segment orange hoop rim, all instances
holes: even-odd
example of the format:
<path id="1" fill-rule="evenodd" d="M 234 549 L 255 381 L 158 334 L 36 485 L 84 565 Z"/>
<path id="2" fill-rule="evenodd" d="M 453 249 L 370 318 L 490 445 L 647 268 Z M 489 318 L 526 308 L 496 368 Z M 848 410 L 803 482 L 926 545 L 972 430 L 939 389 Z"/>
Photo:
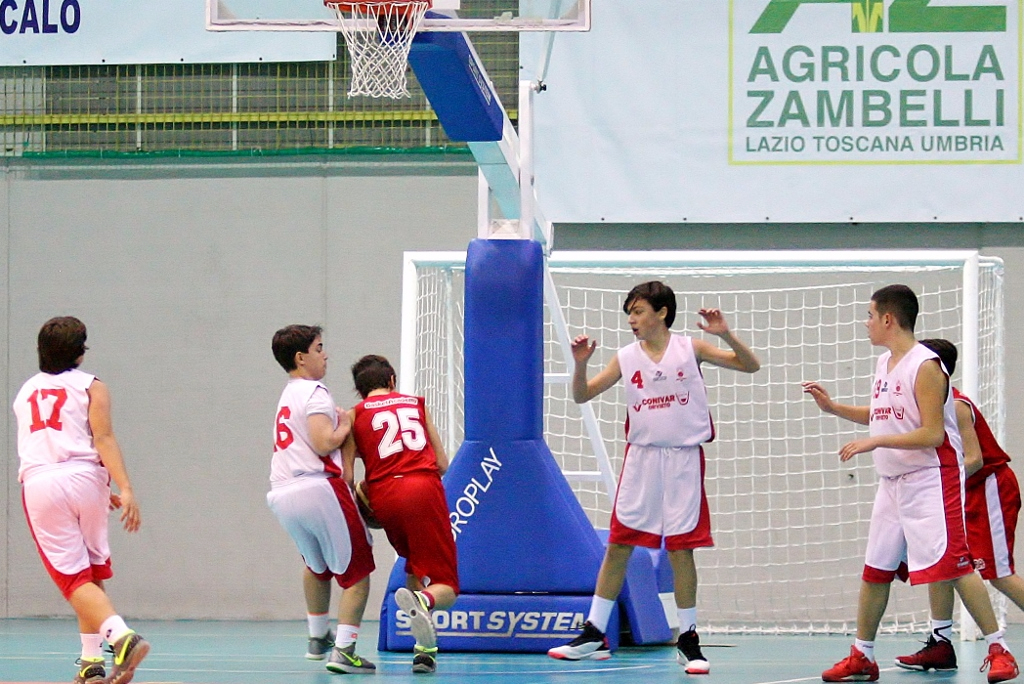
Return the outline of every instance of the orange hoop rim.
<path id="1" fill-rule="evenodd" d="M 332 9 L 349 12 L 358 7 L 379 14 L 384 10 L 392 8 L 401 13 L 409 12 L 425 4 L 427 9 L 432 8 L 432 0 L 360 0 L 344 2 L 337 0 L 324 0 L 324 5 Z"/>

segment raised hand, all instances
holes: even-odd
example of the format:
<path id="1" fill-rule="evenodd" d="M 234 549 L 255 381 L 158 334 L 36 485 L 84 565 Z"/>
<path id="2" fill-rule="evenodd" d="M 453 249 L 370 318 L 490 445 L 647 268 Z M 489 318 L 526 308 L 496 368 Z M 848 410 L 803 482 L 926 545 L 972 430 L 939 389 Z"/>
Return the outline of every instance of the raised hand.
<path id="1" fill-rule="evenodd" d="M 590 342 L 588 335 L 579 335 L 573 341 L 571 345 L 571 349 L 574 360 L 577 364 L 587 363 L 596 349 L 596 341 Z"/>
<path id="2" fill-rule="evenodd" d="M 703 331 L 712 335 L 721 336 L 729 333 L 729 327 L 721 310 L 716 308 L 707 309 L 703 308 L 698 311 L 703 320 L 698 321 L 697 325 Z"/>

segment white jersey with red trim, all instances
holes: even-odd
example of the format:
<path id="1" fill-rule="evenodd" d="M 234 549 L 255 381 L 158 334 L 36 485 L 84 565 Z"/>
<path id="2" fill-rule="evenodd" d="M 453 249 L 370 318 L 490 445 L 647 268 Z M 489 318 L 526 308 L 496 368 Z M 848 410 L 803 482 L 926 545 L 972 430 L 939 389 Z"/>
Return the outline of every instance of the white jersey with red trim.
<path id="1" fill-rule="evenodd" d="M 915 344 L 890 372 L 888 368 L 891 352 L 883 353 L 878 360 L 870 405 L 870 435 L 875 436 L 906 434 L 922 426 L 921 416 L 915 393 L 916 380 L 922 363 L 938 358 L 936 354 L 921 344 Z M 895 477 L 926 468 L 962 464 L 962 441 L 958 430 L 952 389 L 948 385 L 944 406 L 945 439 L 942 446 L 913 449 L 876 448 L 873 453 L 877 472 L 884 477 Z"/>
<path id="2" fill-rule="evenodd" d="M 331 421 L 332 428 L 338 428 L 338 418 L 336 406 L 327 387 L 318 381 L 299 378 L 291 378 L 285 388 L 278 403 L 274 432 L 274 445 L 270 479 L 272 487 L 288 483 L 299 477 L 337 477 L 341 475 L 341 450 L 336 449 L 326 456 L 321 456 L 312 448 L 308 425 L 308 417 L 317 414 L 326 415 Z"/>
<path id="3" fill-rule="evenodd" d="M 39 373 L 28 380 L 19 391 L 12 406 L 18 423 L 19 481 L 22 482 L 36 470 L 71 461 L 101 465 L 100 457 L 95 447 L 89 421 L 89 389 L 96 377 L 75 368 L 57 374 Z"/>
<path id="4" fill-rule="evenodd" d="M 661 447 L 693 447 L 714 439 L 714 431 L 709 409 L 706 389 L 699 367 L 690 337 L 672 334 L 664 354 L 659 362 L 655 363 L 642 348 L 640 340 L 618 350 L 618 360 L 625 386 L 627 410 L 626 439 L 630 444 Z"/>

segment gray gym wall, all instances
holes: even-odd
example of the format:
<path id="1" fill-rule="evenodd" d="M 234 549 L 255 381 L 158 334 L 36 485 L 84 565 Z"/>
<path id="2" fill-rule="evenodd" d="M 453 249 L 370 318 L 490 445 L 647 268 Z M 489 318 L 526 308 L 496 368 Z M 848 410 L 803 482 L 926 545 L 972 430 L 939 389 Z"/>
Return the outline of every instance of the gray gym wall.
<path id="1" fill-rule="evenodd" d="M 7 343 L 0 357 L 0 377 L 7 403 L 0 429 L 5 446 L 3 477 L 4 504 L 0 509 L 0 618 L 71 614 L 40 565 L 21 512 L 13 418 L 9 406 L 22 382 L 36 371 L 35 336 L 41 323 L 53 315 L 75 314 L 88 324 L 90 352 L 83 367 L 110 384 L 113 396 L 114 422 L 143 512 L 143 531 L 131 536 L 112 528 L 115 577 L 108 587 L 121 613 L 134 618 L 301 619 L 304 613 L 298 554 L 265 505 L 274 408 L 285 377 L 269 351 L 274 330 L 293 321 L 322 324 L 330 360 L 327 382 L 340 406 L 355 403 L 347 367 L 363 353 L 383 353 L 398 363 L 401 255 L 404 250 L 461 250 L 476 233 L 476 170 L 469 161 L 351 160 L 234 163 L 59 163 L 7 160 L 0 192 L 0 335 Z M 1024 371 L 1020 364 L 1024 315 L 1014 305 L 1024 293 L 1024 233 L 1019 225 L 864 226 L 713 226 L 683 225 L 559 225 L 554 243 L 557 249 L 708 249 L 973 248 L 1006 261 L 1008 450 L 1024 462 L 1024 426 L 1013 417 L 1024 401 Z M 374 620 L 393 554 L 378 532 L 376 573 L 367 618 Z"/>

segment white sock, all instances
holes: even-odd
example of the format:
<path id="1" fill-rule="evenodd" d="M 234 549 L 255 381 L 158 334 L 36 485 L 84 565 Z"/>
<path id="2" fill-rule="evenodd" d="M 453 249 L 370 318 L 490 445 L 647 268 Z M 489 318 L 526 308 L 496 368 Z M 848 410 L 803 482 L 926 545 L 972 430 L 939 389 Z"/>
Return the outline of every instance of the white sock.
<path id="1" fill-rule="evenodd" d="M 99 633 L 93 634 L 80 634 L 82 648 L 81 657 L 84 660 L 96 661 L 105 659 L 102 649 L 102 645 L 103 639 Z"/>
<path id="2" fill-rule="evenodd" d="M 329 616 L 326 614 L 307 614 L 307 622 L 310 637 L 322 638 L 329 633 Z"/>
<path id="3" fill-rule="evenodd" d="M 594 595 L 592 601 L 587 620 L 599 630 L 603 633 L 607 631 L 607 627 L 610 617 L 611 612 L 615 604 L 615 600 L 610 600 Z"/>
<path id="4" fill-rule="evenodd" d="M 696 607 L 688 608 L 677 608 L 677 613 L 679 621 L 679 628 L 681 632 L 695 631 L 696 627 L 697 613 Z"/>
<path id="5" fill-rule="evenodd" d="M 1005 649 L 1009 651 L 1005 638 L 1005 630 L 1001 629 L 997 631 L 985 636 L 986 643 L 990 646 L 994 643 L 998 643 Z"/>
<path id="6" fill-rule="evenodd" d="M 875 662 L 874 651 L 874 641 L 863 641 L 859 639 L 855 639 L 855 647 L 871 662 Z"/>
<path id="7" fill-rule="evenodd" d="M 931 625 L 932 631 L 937 639 L 943 639 L 948 642 L 952 642 L 952 632 L 953 620 L 941 620 L 931 619 Z"/>
<path id="8" fill-rule="evenodd" d="M 113 615 L 102 622 L 100 629 L 100 635 L 106 640 L 108 644 L 112 645 L 131 631 L 123 620 L 119 615 Z"/>
<path id="9" fill-rule="evenodd" d="M 345 625 L 338 623 L 335 644 L 340 650 L 357 641 L 360 627 L 351 625 Z"/>

